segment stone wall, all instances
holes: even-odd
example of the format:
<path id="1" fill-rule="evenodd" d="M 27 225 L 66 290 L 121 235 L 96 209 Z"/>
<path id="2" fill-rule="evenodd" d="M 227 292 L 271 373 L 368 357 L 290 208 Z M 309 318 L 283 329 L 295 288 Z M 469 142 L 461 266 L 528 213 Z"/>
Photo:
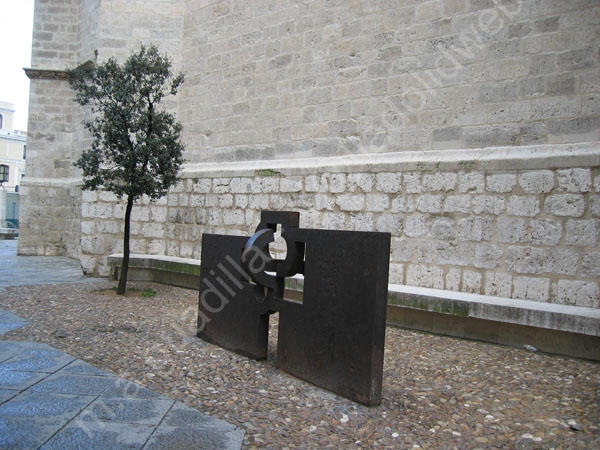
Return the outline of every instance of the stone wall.
<path id="1" fill-rule="evenodd" d="M 89 134 L 81 124 L 86 117 L 86 111 L 73 102 L 74 95 L 62 71 L 91 59 L 104 60 L 112 56 L 123 58 L 142 43 L 160 43 L 163 51 L 168 50 L 179 67 L 183 8 L 181 0 L 120 1 L 36 0 L 35 9 L 31 70 L 27 72 L 31 79 L 28 138 L 27 178 L 23 181 L 21 219 L 22 226 L 18 252 L 24 255 L 50 255 L 61 254 L 76 257 L 81 255 L 80 235 L 81 231 L 81 172 L 72 165 L 90 143 Z"/>
<path id="2" fill-rule="evenodd" d="M 28 180 L 21 185 L 20 194 L 20 230 L 18 249 L 19 255 L 36 255 L 51 256 L 60 255 L 78 258 L 81 254 L 80 242 L 81 238 L 81 183 L 65 179 L 56 179 L 52 181 L 45 179 L 40 180 Z"/>
<path id="3" fill-rule="evenodd" d="M 229 161 L 332 156 L 346 154 L 598 141 L 600 126 L 599 34 L 600 6 L 596 0 L 452 0 L 370 1 L 336 0 L 240 2 L 226 1 L 188 1 L 184 24 L 184 70 L 187 75 L 179 110 L 191 161 Z"/>
<path id="4" fill-rule="evenodd" d="M 258 223 L 261 209 L 296 210 L 301 212 L 301 226 L 343 230 L 380 231 L 393 233 L 390 280 L 394 283 L 600 308 L 600 244 L 600 178 L 598 145 L 531 147 L 520 149 L 530 157 L 517 160 L 514 149 L 490 150 L 486 159 L 472 159 L 476 152 L 386 155 L 378 159 L 369 155 L 353 159 L 329 158 L 307 162 L 245 165 L 231 164 L 205 165 L 185 172 L 185 181 L 167 196 L 154 204 L 146 203 L 133 209 L 132 252 L 199 258 L 203 232 L 251 235 Z M 88 271 L 107 275 L 106 255 L 121 251 L 124 205 L 106 193 L 83 192 L 82 245 L 84 265 Z"/>
<path id="5" fill-rule="evenodd" d="M 77 61 L 78 51 L 79 12 L 80 0 L 35 0 L 33 29 L 32 52 L 32 68 L 40 67 L 47 69 L 63 70 Z"/>
<path id="6" fill-rule="evenodd" d="M 20 199 L 20 232 L 18 253 L 24 255 L 64 255 L 77 256 L 80 230 L 76 219 L 80 214 L 80 195 L 74 187 L 79 183 L 71 181 L 72 169 L 71 165 L 77 126 L 73 121 L 75 107 L 72 100 L 73 94 L 66 80 L 59 73 L 67 67 L 73 67 L 78 62 L 80 1 L 74 0 L 52 1 L 36 0 L 35 7 L 31 68 L 38 72 L 30 73 L 30 100 L 28 126 L 26 170 L 27 176 L 21 184 Z"/>
<path id="7" fill-rule="evenodd" d="M 67 178 L 71 176 L 72 169 L 71 165 L 73 148 L 75 142 L 73 116 L 75 109 L 73 102 L 73 93 L 67 81 L 55 79 L 30 79 L 30 103 L 28 125 L 26 171 L 28 178 Z"/>
<path id="8" fill-rule="evenodd" d="M 136 1 L 114 0 L 37 0 L 32 67 L 59 70 L 91 59 L 124 58 L 141 44 L 157 44 L 174 59 L 176 71 L 183 70 L 187 78 L 179 96 L 168 104 L 183 124 L 187 160 L 183 183 L 153 205 L 145 201 L 134 208 L 131 245 L 134 252 L 200 258 L 201 233 L 251 234 L 263 209 L 300 210 L 302 226 L 392 232 L 391 282 L 534 300 L 599 307 L 600 147 L 600 59 L 598 54 L 600 6 L 596 0 L 407 0 L 309 0 L 305 1 L 163 0 Z M 80 192 L 80 173 L 72 165 L 90 141 L 80 124 L 86 113 L 73 105 L 66 80 L 32 80 L 27 169 L 28 179 L 24 183 L 20 253 L 79 256 L 86 272 L 107 275 L 106 256 L 121 251 L 124 207 L 114 196 L 100 192 Z"/>

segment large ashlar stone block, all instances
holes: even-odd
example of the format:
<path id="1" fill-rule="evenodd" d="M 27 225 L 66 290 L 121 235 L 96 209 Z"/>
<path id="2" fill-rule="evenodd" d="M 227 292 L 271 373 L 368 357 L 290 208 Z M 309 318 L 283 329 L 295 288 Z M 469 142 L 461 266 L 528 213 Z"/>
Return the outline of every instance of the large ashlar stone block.
<path id="1" fill-rule="evenodd" d="M 547 248 L 544 264 L 544 272 L 569 275 L 574 275 L 577 273 L 579 260 L 579 253 L 575 250 L 568 248 Z"/>
<path id="2" fill-rule="evenodd" d="M 510 274 L 497 272 L 487 272 L 485 282 L 485 294 L 487 295 L 508 298 L 512 297 L 512 277 Z"/>
<path id="3" fill-rule="evenodd" d="M 354 192 L 358 189 L 365 193 L 368 193 L 372 191 L 375 177 L 373 174 L 365 173 L 352 173 L 347 175 L 347 190 L 350 192 Z M 392 188 L 392 191 L 379 189 L 379 173 L 378 175 L 378 184 L 377 190 L 381 192 L 399 192 L 400 187 L 399 183 L 396 188 L 396 186 L 386 184 L 386 186 L 389 186 L 388 189 Z"/>
<path id="4" fill-rule="evenodd" d="M 443 289 L 444 282 L 443 281 L 443 273 L 442 269 L 435 267 L 420 265 L 409 265 L 406 276 L 406 282 L 408 285 L 426 287 L 439 289 Z"/>
<path id="5" fill-rule="evenodd" d="M 555 300 L 558 303 L 569 305 L 574 305 L 595 308 L 600 308 L 600 290 L 598 284 L 595 282 L 591 282 L 572 280 L 559 280 L 558 282 L 552 284 L 552 289 Z"/>
<path id="6" fill-rule="evenodd" d="M 475 196 L 472 201 L 472 207 L 473 213 L 478 214 L 484 214 L 499 215 L 505 211 L 506 207 L 506 203 L 504 197 L 483 195 L 481 196 Z"/>
<path id="7" fill-rule="evenodd" d="M 540 210 L 540 206 L 539 201 L 536 197 L 532 197 L 528 196 L 527 197 L 519 196 L 511 196 L 508 201 L 507 210 L 507 214 L 514 216 L 529 217 L 533 217 L 537 216 Z"/>
<path id="8" fill-rule="evenodd" d="M 506 265 L 508 269 L 516 273 L 533 274 L 543 273 L 544 253 L 543 249 L 533 247 L 517 246 L 511 246 L 507 248 L 506 257 Z"/>
<path id="9" fill-rule="evenodd" d="M 514 218 L 500 217 L 497 222 L 497 238 L 499 243 L 528 243 L 530 239 L 530 235 L 528 230 L 527 221 L 522 218 Z"/>
<path id="10" fill-rule="evenodd" d="M 485 175 L 481 172 L 461 172 L 458 177 L 459 181 L 459 192 L 464 193 L 483 193 L 485 186 Z"/>
<path id="11" fill-rule="evenodd" d="M 423 192 L 433 191 L 441 191 L 446 192 L 454 190 L 457 182 L 457 173 L 436 173 L 434 174 L 427 174 L 423 177 L 422 182 Z"/>
<path id="12" fill-rule="evenodd" d="M 560 243 L 562 235 L 562 223 L 558 221 L 546 219 L 537 219 L 535 220 L 531 220 L 529 224 L 529 234 L 531 238 L 530 242 L 534 245 L 554 246 Z"/>
<path id="13" fill-rule="evenodd" d="M 473 245 L 473 265 L 478 268 L 487 269 L 493 269 L 497 267 L 499 259 L 503 256 L 504 252 L 500 247 L 496 245 L 484 244 Z"/>
<path id="14" fill-rule="evenodd" d="M 586 220 L 568 219 L 566 225 L 566 231 L 565 240 L 567 244 L 578 246 L 582 246 L 595 247 L 598 241 L 598 230 L 600 221 L 596 220 Z"/>
<path id="15" fill-rule="evenodd" d="M 579 193 L 590 192 L 592 187 L 591 169 L 565 169 L 557 171 L 558 190 L 573 193 Z"/>
<path id="16" fill-rule="evenodd" d="M 518 182 L 525 192 L 529 194 L 539 194 L 551 192 L 554 187 L 554 172 L 549 170 L 545 170 L 541 171 L 526 172 L 521 175 Z"/>
<path id="17" fill-rule="evenodd" d="M 547 214 L 562 217 L 582 217 L 585 211 L 585 201 L 583 195 L 579 194 L 555 194 L 547 197 L 544 204 L 544 210 Z"/>
<path id="18" fill-rule="evenodd" d="M 516 184 L 517 181 L 516 174 L 493 174 L 488 176 L 486 182 L 487 192 L 504 193 L 511 192 Z"/>
<path id="19" fill-rule="evenodd" d="M 469 213 L 471 208 L 471 195 L 460 194 L 462 195 L 448 195 L 445 199 L 443 208 L 444 212 L 453 213 Z"/>
<path id="20" fill-rule="evenodd" d="M 421 214 L 417 214 L 409 216 L 405 219 L 405 225 L 404 232 L 406 236 L 413 237 L 417 237 L 424 236 L 427 232 L 427 226 L 426 219 L 425 215 Z"/>
<path id="21" fill-rule="evenodd" d="M 492 227 L 493 223 L 491 219 L 483 217 L 474 217 L 462 219 L 458 222 L 458 237 L 460 240 L 471 241 L 489 241 L 492 234 Z"/>
<path id="22" fill-rule="evenodd" d="M 549 299 L 550 279 L 546 278 L 525 277 L 521 276 L 513 278 L 513 295 L 517 298 L 528 300 L 542 301 L 546 301 Z"/>

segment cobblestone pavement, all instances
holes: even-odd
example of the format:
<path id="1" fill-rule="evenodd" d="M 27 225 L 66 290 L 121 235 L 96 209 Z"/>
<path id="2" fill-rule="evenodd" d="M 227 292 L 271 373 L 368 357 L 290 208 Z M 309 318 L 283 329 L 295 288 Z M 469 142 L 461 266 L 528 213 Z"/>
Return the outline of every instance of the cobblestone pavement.
<path id="1" fill-rule="evenodd" d="M 8 332 L 3 338 L 13 340 L 33 340 L 47 343 L 89 363 L 246 429 L 244 447 L 297 448 L 529 448 L 600 448 L 600 363 L 541 354 L 528 351 L 391 328 L 387 329 L 382 402 L 381 407 L 369 408 L 353 403 L 286 374 L 275 368 L 273 360 L 277 322 L 272 323 L 269 360 L 256 362 L 194 338 L 197 306 L 197 292 L 158 284 L 130 283 L 140 289 L 150 287 L 158 291 L 155 297 L 132 297 L 118 298 L 103 291 L 115 283 L 105 281 L 97 283 L 43 286 L 10 287 L 0 292 L 0 306 L 31 321 L 30 325 Z"/>

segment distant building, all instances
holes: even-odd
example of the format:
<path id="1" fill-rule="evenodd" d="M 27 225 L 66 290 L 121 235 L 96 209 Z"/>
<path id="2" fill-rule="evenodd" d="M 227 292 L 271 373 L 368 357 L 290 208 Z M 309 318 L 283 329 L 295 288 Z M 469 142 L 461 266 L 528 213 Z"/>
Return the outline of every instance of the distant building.
<path id="1" fill-rule="evenodd" d="M 18 225 L 18 210 L 19 206 L 18 195 L 18 188 L 25 173 L 26 144 L 27 136 L 25 131 L 14 130 L 13 121 L 14 111 L 14 105 L 10 103 L 0 101 L 0 173 L 5 175 L 8 171 L 8 181 L 2 183 L 0 190 L 0 221 L 5 219 Z"/>
<path id="2" fill-rule="evenodd" d="M 26 142 L 27 138 L 26 132 L 13 129 L 14 104 L 0 101 L 0 165 L 4 165 L 8 166 L 9 180 L 2 185 L 9 191 L 15 191 L 19 185 L 21 180 L 25 175 Z"/>

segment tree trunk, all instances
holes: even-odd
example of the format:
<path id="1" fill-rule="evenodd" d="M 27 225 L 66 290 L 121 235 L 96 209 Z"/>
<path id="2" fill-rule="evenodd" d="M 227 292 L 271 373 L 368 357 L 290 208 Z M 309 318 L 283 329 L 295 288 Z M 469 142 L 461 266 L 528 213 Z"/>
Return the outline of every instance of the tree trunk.
<path id="1" fill-rule="evenodd" d="M 121 269 L 119 281 L 117 291 L 117 295 L 125 295 L 127 282 L 128 269 L 129 265 L 130 249 L 129 245 L 130 233 L 130 225 L 131 213 L 133 205 L 133 197 L 130 195 L 128 195 L 125 216 L 124 236 L 123 251 L 123 256 Z"/>

